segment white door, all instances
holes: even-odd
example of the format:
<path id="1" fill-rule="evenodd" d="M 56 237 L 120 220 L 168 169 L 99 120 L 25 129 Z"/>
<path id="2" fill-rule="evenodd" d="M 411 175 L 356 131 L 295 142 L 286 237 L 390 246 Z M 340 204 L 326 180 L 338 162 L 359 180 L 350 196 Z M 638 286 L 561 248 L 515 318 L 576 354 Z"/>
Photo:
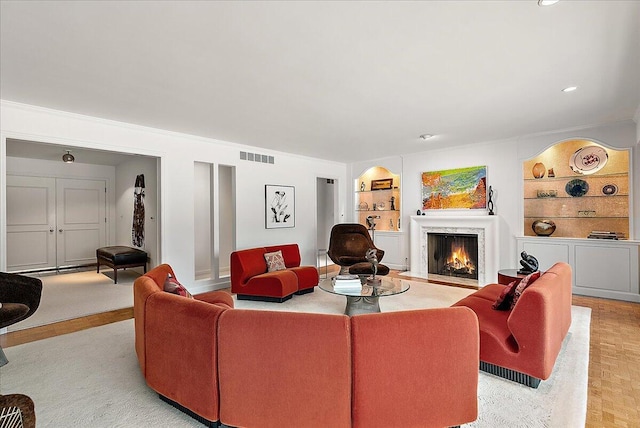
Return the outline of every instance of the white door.
<path id="1" fill-rule="evenodd" d="M 7 200 L 7 266 L 9 271 L 52 268 L 56 267 L 56 222 L 55 218 L 56 190 L 54 178 L 7 176 L 6 196 Z"/>
<path id="2" fill-rule="evenodd" d="M 106 240 L 106 182 L 100 180 L 56 179 L 57 259 L 57 266 L 60 267 L 91 263 L 96 261 L 96 249 L 105 246 Z"/>

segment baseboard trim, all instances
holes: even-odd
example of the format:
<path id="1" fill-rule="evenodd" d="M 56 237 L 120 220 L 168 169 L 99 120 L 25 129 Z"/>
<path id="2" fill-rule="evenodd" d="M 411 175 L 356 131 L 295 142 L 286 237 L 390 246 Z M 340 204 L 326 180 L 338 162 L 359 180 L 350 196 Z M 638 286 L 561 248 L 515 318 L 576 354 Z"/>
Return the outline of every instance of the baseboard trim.
<path id="1" fill-rule="evenodd" d="M 178 403 L 161 394 L 158 394 L 160 399 L 165 402 L 171 405 L 194 419 L 199 422 L 210 428 L 216 428 L 220 427 L 220 421 L 210 421 Z"/>
<path id="2" fill-rule="evenodd" d="M 524 385 L 533 388 L 537 388 L 542 380 L 529 375 L 496 365 L 482 361 L 480 361 L 480 370 Z"/>
<path id="3" fill-rule="evenodd" d="M 315 287 L 311 287 L 313 288 L 310 288 L 299 290 L 293 294 L 299 295 L 303 295 L 306 294 L 313 293 L 315 289 Z"/>

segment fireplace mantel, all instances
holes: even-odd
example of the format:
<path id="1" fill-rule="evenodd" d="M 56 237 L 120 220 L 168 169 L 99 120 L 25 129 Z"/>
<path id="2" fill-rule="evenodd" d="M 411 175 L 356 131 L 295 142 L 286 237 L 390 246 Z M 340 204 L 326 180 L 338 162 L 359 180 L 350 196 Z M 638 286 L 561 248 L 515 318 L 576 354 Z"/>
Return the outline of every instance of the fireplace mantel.
<path id="1" fill-rule="evenodd" d="M 479 260 L 478 269 L 478 285 L 482 287 L 488 283 L 497 283 L 497 272 L 499 268 L 499 252 L 498 217 L 486 215 L 461 215 L 457 216 L 437 215 L 411 216 L 410 227 L 410 264 L 411 268 L 410 275 L 428 279 L 428 262 L 427 233 L 461 233 L 478 235 L 478 256 Z"/>

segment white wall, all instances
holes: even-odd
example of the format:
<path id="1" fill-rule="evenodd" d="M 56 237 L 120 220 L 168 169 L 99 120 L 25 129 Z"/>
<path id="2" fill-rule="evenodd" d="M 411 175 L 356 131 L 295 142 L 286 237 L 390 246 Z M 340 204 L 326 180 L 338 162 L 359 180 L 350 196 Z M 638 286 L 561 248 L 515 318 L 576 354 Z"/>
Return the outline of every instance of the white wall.
<path id="1" fill-rule="evenodd" d="M 171 264 L 179 278 L 185 278 L 184 284 L 189 287 L 194 277 L 194 233 L 194 161 L 235 166 L 236 180 L 236 222 L 237 227 L 236 246 L 240 249 L 263 245 L 295 242 L 299 244 L 303 263 L 315 266 L 316 246 L 316 177 L 330 177 L 346 183 L 346 164 L 259 149 L 260 153 L 275 157 L 275 164 L 265 164 L 240 160 L 239 150 L 256 152 L 255 148 L 214 140 L 30 106 L 6 101 L 0 103 L 0 189 L 6 189 L 6 138 L 13 138 L 62 144 L 68 147 L 82 147 L 159 157 L 161 161 L 160 174 L 161 178 L 160 247 L 160 261 Z M 295 208 L 296 219 L 295 228 L 285 229 L 264 229 L 264 184 L 278 184 L 295 186 L 296 203 Z M 6 200 L 4 193 L 0 196 L 0 270 L 6 266 Z M 341 189 L 339 211 L 344 217 L 346 194 Z"/>
<path id="2" fill-rule="evenodd" d="M 132 246 L 132 232 L 134 201 L 134 188 L 137 175 L 144 174 L 145 182 L 145 194 L 144 198 L 145 216 L 145 224 L 144 249 L 147 253 L 149 258 L 149 269 L 159 264 L 157 245 L 158 241 L 158 197 L 159 187 L 157 177 L 157 159 L 152 157 L 132 156 L 131 159 L 118 165 L 115 169 L 116 177 L 116 238 L 112 245 Z"/>

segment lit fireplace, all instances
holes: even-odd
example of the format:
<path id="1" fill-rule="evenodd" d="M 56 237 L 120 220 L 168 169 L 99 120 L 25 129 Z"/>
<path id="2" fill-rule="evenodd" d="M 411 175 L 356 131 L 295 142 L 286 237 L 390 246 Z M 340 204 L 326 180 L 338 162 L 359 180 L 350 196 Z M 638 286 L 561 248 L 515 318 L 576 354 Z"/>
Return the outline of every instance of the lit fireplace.
<path id="1" fill-rule="evenodd" d="M 477 268 L 478 260 L 478 240 L 477 235 L 471 234 L 428 233 L 428 258 L 428 273 L 432 274 L 472 279 L 478 280 L 478 272 Z"/>

